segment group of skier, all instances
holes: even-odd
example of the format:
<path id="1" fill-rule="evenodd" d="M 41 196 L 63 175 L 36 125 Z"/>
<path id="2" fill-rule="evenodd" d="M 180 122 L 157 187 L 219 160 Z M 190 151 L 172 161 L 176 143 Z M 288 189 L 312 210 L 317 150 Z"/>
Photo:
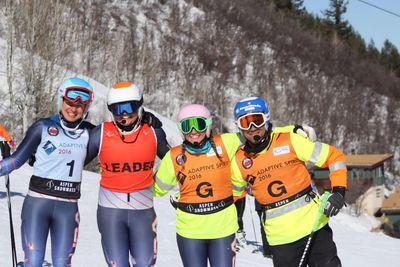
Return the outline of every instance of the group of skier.
<path id="1" fill-rule="evenodd" d="M 235 267 L 235 234 L 239 228 L 237 211 L 233 202 L 249 189 L 260 205 L 261 223 L 270 247 L 274 266 L 298 266 L 302 262 L 311 266 L 341 266 L 328 222 L 329 217 L 337 214 L 344 204 L 347 172 L 343 153 L 329 145 L 309 140 L 302 127 L 290 126 L 273 129 L 268 106 L 263 99 L 256 97 L 247 98 L 237 102 L 234 109 L 234 116 L 239 132 L 212 135 L 212 116 L 207 107 L 199 104 L 191 104 L 181 107 L 177 117 L 178 127 L 183 137 L 183 144 L 170 148 L 160 121 L 143 108 L 143 91 L 131 82 L 118 83 L 110 88 L 107 98 L 107 107 L 113 119 L 96 127 L 85 120 L 93 97 L 93 89 L 87 81 L 74 77 L 63 82 L 58 91 L 58 114 L 37 121 L 28 130 L 25 137 L 14 153 L 0 161 L 0 176 L 8 174 L 21 166 L 35 153 L 34 169 L 21 213 L 21 231 L 25 266 L 41 267 L 44 260 L 47 237 L 50 231 L 52 250 L 52 262 L 54 267 L 71 266 L 71 259 L 76 247 L 79 223 L 78 201 L 83 167 L 98 156 L 101 169 L 101 177 L 98 201 L 97 220 L 105 259 L 109 267 L 128 266 L 142 267 L 155 265 L 157 254 L 157 225 L 152 196 L 163 196 L 178 185 L 179 197 L 172 201 L 176 211 L 176 233 L 179 252 L 184 266 L 205 267 L 209 263 L 214 267 Z M 319 167 L 329 167 L 332 190 L 325 201 L 311 186 L 311 179 L 304 162 L 310 162 Z M 152 174 L 156 157 L 161 159 L 157 172 Z M 320 216 L 321 209 L 325 215 Z"/>

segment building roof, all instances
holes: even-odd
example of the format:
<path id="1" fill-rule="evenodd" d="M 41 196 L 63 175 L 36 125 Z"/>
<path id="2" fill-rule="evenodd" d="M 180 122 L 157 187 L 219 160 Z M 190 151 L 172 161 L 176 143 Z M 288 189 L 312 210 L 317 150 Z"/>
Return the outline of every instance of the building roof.
<path id="1" fill-rule="evenodd" d="M 389 213 L 393 212 L 400 213 L 400 186 L 396 188 L 395 192 L 392 193 L 388 198 L 384 200 L 382 206 L 381 211 L 385 213 Z"/>
<path id="2" fill-rule="evenodd" d="M 346 155 L 346 163 L 347 167 L 354 168 L 358 167 L 367 168 L 374 168 L 379 165 L 388 160 L 393 158 L 393 154 L 363 154 L 357 155 L 349 154 L 351 155 Z"/>

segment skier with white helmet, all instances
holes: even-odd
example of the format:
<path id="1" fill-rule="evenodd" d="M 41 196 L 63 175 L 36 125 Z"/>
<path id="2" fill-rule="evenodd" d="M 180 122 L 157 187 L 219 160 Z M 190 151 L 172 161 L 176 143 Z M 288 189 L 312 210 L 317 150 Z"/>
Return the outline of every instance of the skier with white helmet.
<path id="1" fill-rule="evenodd" d="M 93 90 L 88 82 L 80 78 L 74 77 L 64 81 L 58 89 L 58 104 L 59 114 L 39 120 L 29 127 L 25 137 L 14 153 L 9 157 L 0 162 L 0 176 L 6 175 L 23 165 L 36 150 L 36 160 L 29 186 L 29 190 L 23 204 L 21 217 L 22 221 L 21 230 L 22 245 L 25 254 L 24 259 L 24 266 L 42 267 L 46 249 L 47 235 L 51 233 L 52 266 L 57 267 L 70 266 L 72 256 L 75 250 L 79 223 L 79 214 L 77 201 L 80 197 L 80 188 L 83 168 L 86 155 L 86 149 L 89 138 L 89 130 L 95 126 L 84 120 L 89 107 L 93 100 Z"/>
<path id="2" fill-rule="evenodd" d="M 332 238 L 332 230 L 328 224 L 329 217 L 336 215 L 343 206 L 347 182 L 347 172 L 344 153 L 332 146 L 304 138 L 294 133 L 278 133 L 272 130 L 272 125 L 270 121 L 270 113 L 266 103 L 262 98 L 252 97 L 237 101 L 234 110 L 234 114 L 238 129 L 246 141 L 244 145 L 240 147 L 231 163 L 232 179 L 240 186 L 249 186 L 255 199 L 260 203 L 265 214 L 262 223 L 273 259 L 274 266 L 278 267 L 313 266 L 340 267 L 341 263 L 337 253 L 336 246 Z M 328 198 L 321 198 L 318 193 L 314 191 L 311 185 L 311 178 L 306 166 L 307 161 L 321 168 L 329 168 L 331 185 L 332 190 Z"/>
<path id="3" fill-rule="evenodd" d="M 131 255 L 131 264 L 135 267 L 149 267 L 155 264 L 157 254 L 156 231 L 156 216 L 153 205 L 153 199 L 151 188 L 153 181 L 153 170 L 154 162 L 157 156 L 161 159 L 169 149 L 165 133 L 154 115 L 143 110 L 143 91 L 131 82 L 121 82 L 112 86 L 108 93 L 107 100 L 108 108 L 112 116 L 112 121 L 105 122 L 93 129 L 89 140 L 87 162 L 98 156 L 102 172 L 101 176 L 97 217 L 98 227 L 101 234 L 103 251 L 108 266 L 129 266 L 129 255 Z"/>

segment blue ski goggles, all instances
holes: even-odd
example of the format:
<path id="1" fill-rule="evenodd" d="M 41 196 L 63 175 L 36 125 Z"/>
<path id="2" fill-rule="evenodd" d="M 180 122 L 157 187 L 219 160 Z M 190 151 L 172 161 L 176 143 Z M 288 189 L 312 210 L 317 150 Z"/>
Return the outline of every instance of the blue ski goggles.
<path id="1" fill-rule="evenodd" d="M 194 129 L 198 132 L 202 132 L 206 131 L 209 126 L 211 125 L 212 121 L 211 117 L 207 119 L 202 117 L 191 117 L 181 120 L 178 124 L 179 128 L 183 134 L 188 134 Z"/>
<path id="2" fill-rule="evenodd" d="M 111 111 L 113 115 L 118 116 L 122 116 L 125 112 L 128 116 L 129 115 L 136 113 L 142 104 L 142 101 L 129 101 L 127 102 L 122 102 L 113 104 L 108 106 L 109 110 Z"/>
<path id="3" fill-rule="evenodd" d="M 67 88 L 64 95 L 64 99 L 67 101 L 74 103 L 79 102 L 85 105 L 87 105 L 91 103 L 93 98 L 92 92 L 86 89 L 82 88 L 77 88 L 71 87 L 73 88 Z"/>

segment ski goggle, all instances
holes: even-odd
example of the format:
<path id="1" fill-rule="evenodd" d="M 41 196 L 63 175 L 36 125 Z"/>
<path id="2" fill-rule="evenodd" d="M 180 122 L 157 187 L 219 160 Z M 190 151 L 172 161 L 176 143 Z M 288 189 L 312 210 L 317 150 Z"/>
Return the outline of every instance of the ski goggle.
<path id="1" fill-rule="evenodd" d="M 129 101 L 127 102 L 122 102 L 113 104 L 108 106 L 109 110 L 111 111 L 113 115 L 118 116 L 120 116 L 124 114 L 125 112 L 128 116 L 129 115 L 136 113 L 142 104 L 142 102 L 140 101 Z"/>
<path id="2" fill-rule="evenodd" d="M 265 125 L 266 121 L 265 114 L 263 113 L 250 113 L 252 114 L 247 114 L 243 116 L 238 118 L 237 123 L 239 129 L 244 130 L 249 130 L 253 124 L 256 128 L 260 128 L 261 126 Z"/>
<path id="3" fill-rule="evenodd" d="M 73 103 L 79 102 L 85 105 L 87 105 L 91 103 L 92 101 L 92 92 L 86 89 L 82 88 L 77 88 L 71 87 L 73 88 L 67 88 L 65 92 L 64 98 L 65 100 L 70 102 Z"/>
<path id="4" fill-rule="evenodd" d="M 198 132 L 202 132 L 206 131 L 209 126 L 211 125 L 212 121 L 211 117 L 207 119 L 202 117 L 191 117 L 181 120 L 178 124 L 179 128 L 183 134 L 188 134 L 194 129 Z"/>

